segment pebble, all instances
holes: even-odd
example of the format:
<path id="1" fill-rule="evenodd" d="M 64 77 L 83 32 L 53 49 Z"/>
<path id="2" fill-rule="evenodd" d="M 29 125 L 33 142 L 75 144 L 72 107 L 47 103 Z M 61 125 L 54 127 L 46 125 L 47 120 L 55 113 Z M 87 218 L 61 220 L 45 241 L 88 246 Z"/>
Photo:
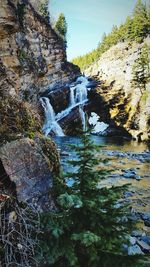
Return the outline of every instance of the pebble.
<path id="1" fill-rule="evenodd" d="M 135 178 L 138 182 L 139 181 L 141 180 L 141 176 L 137 175 L 136 174 Z"/>
<path id="2" fill-rule="evenodd" d="M 141 180 L 141 176 L 137 175 L 137 173 L 135 169 L 131 169 L 127 170 L 128 169 L 122 169 L 123 175 L 124 178 L 133 179 L 137 179 L 135 180 L 140 181 Z"/>
<path id="3" fill-rule="evenodd" d="M 132 197 L 134 194 L 135 193 L 129 192 L 125 192 L 124 196 L 125 198 Z"/>

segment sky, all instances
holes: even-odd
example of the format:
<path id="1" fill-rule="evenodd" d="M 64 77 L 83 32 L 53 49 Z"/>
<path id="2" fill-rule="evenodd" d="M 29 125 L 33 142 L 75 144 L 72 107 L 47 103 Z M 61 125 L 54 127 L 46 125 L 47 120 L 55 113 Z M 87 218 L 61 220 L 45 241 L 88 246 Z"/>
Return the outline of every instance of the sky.
<path id="1" fill-rule="evenodd" d="M 127 16 L 131 15 L 137 0 L 50 0 L 49 7 L 50 15 L 55 19 L 57 19 L 60 13 L 64 13 L 68 25 L 67 40 L 67 55 L 68 61 L 75 57 L 85 54 L 95 48 L 101 40 L 103 33 L 109 33 L 114 25 L 119 25 L 124 22 Z"/>

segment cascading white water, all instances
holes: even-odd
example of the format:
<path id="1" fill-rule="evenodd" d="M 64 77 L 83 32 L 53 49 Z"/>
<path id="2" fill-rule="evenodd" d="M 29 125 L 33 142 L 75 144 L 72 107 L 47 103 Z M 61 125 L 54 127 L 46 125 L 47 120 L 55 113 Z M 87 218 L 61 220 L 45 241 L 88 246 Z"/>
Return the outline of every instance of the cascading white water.
<path id="1" fill-rule="evenodd" d="M 71 108 L 73 106 L 75 106 L 75 91 L 76 87 L 74 86 L 75 87 L 70 87 L 70 104 Z"/>
<path id="2" fill-rule="evenodd" d="M 40 100 L 41 103 L 43 108 L 44 108 L 45 116 L 45 122 L 43 127 L 43 131 L 46 136 L 52 131 L 57 135 L 60 136 L 64 136 L 63 130 L 62 129 L 58 123 L 55 118 L 55 113 L 51 104 L 49 100 L 49 98 L 45 97 L 41 97 Z"/>
<path id="3" fill-rule="evenodd" d="M 82 106 L 79 107 L 80 116 L 81 118 L 83 131 L 87 130 L 86 129 L 86 118 L 85 113 Z"/>
<path id="4" fill-rule="evenodd" d="M 58 122 L 60 120 L 67 116 L 74 107 L 79 106 L 79 110 L 82 122 L 83 128 L 84 131 L 86 126 L 85 117 L 85 113 L 83 109 L 83 106 L 86 101 L 88 101 L 87 96 L 87 91 L 88 79 L 85 77 L 82 76 L 78 78 L 77 81 L 78 84 L 74 86 L 70 86 L 70 104 L 68 108 L 55 115 L 54 109 L 53 108 L 50 102 L 49 98 L 45 97 L 41 97 L 40 100 L 41 103 L 45 113 L 45 122 L 43 127 L 43 131 L 46 136 L 52 131 L 57 135 L 60 136 L 64 136 L 64 135 L 63 131 Z"/>
<path id="5" fill-rule="evenodd" d="M 80 82 L 80 84 L 76 84 L 78 85 L 72 87 L 71 85 L 70 90 L 70 106 L 72 107 L 76 107 L 74 106 L 82 104 L 88 100 L 87 97 L 87 89 L 88 79 L 84 77 L 83 78 L 82 76 L 77 79 L 77 82 Z"/>
<path id="6" fill-rule="evenodd" d="M 82 125 L 84 131 L 86 127 L 85 113 L 83 109 L 83 104 L 88 100 L 87 97 L 87 87 L 88 83 L 89 83 L 87 78 L 82 76 L 77 79 L 77 82 L 81 82 L 75 86 L 71 86 L 70 89 L 70 107 L 71 109 L 77 106 L 79 106 L 79 111 L 82 122 Z"/>

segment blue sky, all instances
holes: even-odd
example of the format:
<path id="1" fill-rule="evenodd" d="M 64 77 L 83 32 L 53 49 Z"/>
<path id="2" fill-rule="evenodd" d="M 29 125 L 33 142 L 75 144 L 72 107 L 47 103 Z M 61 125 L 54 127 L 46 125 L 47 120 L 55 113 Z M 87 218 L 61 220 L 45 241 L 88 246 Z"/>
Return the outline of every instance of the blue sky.
<path id="1" fill-rule="evenodd" d="M 97 47 L 98 42 L 100 41 L 102 36 L 104 32 L 108 34 L 111 30 L 113 25 L 120 25 L 125 20 L 127 16 L 131 14 L 137 0 L 50 0 L 50 13 L 52 17 L 57 18 L 59 13 L 64 13 L 67 21 L 68 26 L 67 41 L 68 46 L 67 50 L 67 54 L 68 60 L 72 59 L 72 58 L 86 53 Z"/>

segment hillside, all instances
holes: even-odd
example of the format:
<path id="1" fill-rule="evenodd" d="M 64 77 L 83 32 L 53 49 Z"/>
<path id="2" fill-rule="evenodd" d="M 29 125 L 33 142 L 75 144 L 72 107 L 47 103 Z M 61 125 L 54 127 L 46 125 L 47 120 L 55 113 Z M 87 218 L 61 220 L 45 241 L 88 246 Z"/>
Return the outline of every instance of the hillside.
<path id="1" fill-rule="evenodd" d="M 98 45 L 97 48 L 93 49 L 91 52 L 73 59 L 72 62 L 80 67 L 83 72 L 88 66 L 89 66 L 100 58 L 102 54 L 118 43 L 127 41 L 131 43 L 134 41 L 138 43 L 141 43 L 150 33 L 150 7 L 148 2 L 143 3 L 141 0 L 138 0 L 136 5 L 132 13 L 132 15 L 127 17 L 125 22 L 119 26 L 119 27 L 115 25 L 112 27 L 112 31 L 107 35 L 104 33 L 101 40 Z"/>
<path id="2" fill-rule="evenodd" d="M 108 108 L 110 116 L 117 125 L 122 127 L 130 133 L 132 137 L 138 140 L 149 140 L 150 134 L 150 90 L 149 69 L 149 65 L 146 60 L 144 71 L 142 71 L 141 66 L 139 67 L 137 63 L 142 60 L 141 55 L 142 51 L 146 48 L 147 54 L 147 61 L 148 59 L 148 48 L 150 43 L 150 39 L 148 37 L 144 42 L 140 44 L 134 43 L 130 44 L 126 42 L 122 43 L 119 43 L 111 48 L 106 52 L 102 56 L 99 61 L 90 66 L 85 72 L 86 75 L 95 77 L 100 83 L 96 90 L 97 95 L 101 96 L 106 107 Z M 135 74 L 133 71 L 135 67 L 138 74 L 140 78 L 137 83 L 135 78 Z M 102 111 L 100 106 L 99 108 L 99 116 Z"/>
<path id="3" fill-rule="evenodd" d="M 108 113 L 107 117 L 109 117 L 114 121 L 116 125 L 123 127 L 133 138 L 140 141 L 143 140 L 149 140 L 150 134 L 150 75 L 150 60 L 149 56 L 150 48 L 150 41 L 149 37 L 150 31 L 150 11 L 149 6 L 145 4 L 140 0 L 138 0 L 133 12 L 120 27 L 113 26 L 112 32 L 107 35 L 104 34 L 101 43 L 99 43 L 98 47 L 90 53 L 86 55 L 73 59 L 73 63 L 78 64 L 85 75 L 95 78 L 101 83 L 97 88 L 95 98 L 101 97 Z M 100 116 L 103 112 L 100 106 L 98 110 Z"/>

